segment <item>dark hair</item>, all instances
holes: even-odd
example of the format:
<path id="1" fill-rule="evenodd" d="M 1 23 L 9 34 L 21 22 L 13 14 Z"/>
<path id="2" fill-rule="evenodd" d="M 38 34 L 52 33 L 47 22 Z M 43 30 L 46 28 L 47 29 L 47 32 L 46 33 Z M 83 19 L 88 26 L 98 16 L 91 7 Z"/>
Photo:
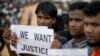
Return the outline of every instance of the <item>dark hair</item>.
<path id="1" fill-rule="evenodd" d="M 46 1 L 44 2 L 40 2 L 37 7 L 35 12 L 37 15 L 40 11 L 44 14 L 47 14 L 54 19 L 55 17 L 56 19 L 57 14 L 57 10 L 55 6 L 53 5 L 55 4 L 50 3 L 52 2 Z"/>
<path id="2" fill-rule="evenodd" d="M 64 24 L 69 24 L 69 14 L 62 14 L 62 18 L 64 22 Z"/>
<path id="3" fill-rule="evenodd" d="M 62 18 L 63 17 L 58 15 L 56 18 L 56 20 L 54 24 L 53 23 L 53 28 L 55 32 L 58 32 L 64 30 L 64 22 Z"/>
<path id="4" fill-rule="evenodd" d="M 95 2 L 97 1 L 91 3 L 86 7 L 84 8 L 84 12 L 86 16 L 96 16 L 99 12 L 100 14 L 100 1 Z"/>
<path id="5" fill-rule="evenodd" d="M 74 3 L 69 6 L 69 11 L 77 9 L 82 10 L 84 9 L 84 6 L 85 8 L 88 4 L 88 2 L 76 2 Z"/>

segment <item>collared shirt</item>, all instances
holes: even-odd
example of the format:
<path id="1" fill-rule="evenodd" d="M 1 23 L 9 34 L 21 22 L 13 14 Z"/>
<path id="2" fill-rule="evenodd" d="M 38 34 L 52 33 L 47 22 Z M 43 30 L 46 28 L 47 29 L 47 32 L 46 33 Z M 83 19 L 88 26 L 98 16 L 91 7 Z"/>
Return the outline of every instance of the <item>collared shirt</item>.
<path id="1" fill-rule="evenodd" d="M 62 47 L 62 49 L 75 48 L 88 48 L 88 56 L 90 56 L 94 48 L 89 46 L 88 47 L 87 40 L 84 40 L 79 43 L 73 45 L 74 39 L 71 39 L 69 42 L 65 43 Z"/>
<path id="2" fill-rule="evenodd" d="M 57 37 L 55 39 L 59 40 L 62 45 L 63 45 L 67 42 L 69 41 L 64 37 L 58 34 L 57 33 Z"/>
<path id="3" fill-rule="evenodd" d="M 87 40 L 84 40 L 79 43 L 75 44 L 73 44 L 74 40 L 73 38 L 72 40 L 71 40 L 63 45 L 62 48 L 62 49 L 71 48 L 83 48 L 88 47 L 87 42 L 86 44 Z"/>

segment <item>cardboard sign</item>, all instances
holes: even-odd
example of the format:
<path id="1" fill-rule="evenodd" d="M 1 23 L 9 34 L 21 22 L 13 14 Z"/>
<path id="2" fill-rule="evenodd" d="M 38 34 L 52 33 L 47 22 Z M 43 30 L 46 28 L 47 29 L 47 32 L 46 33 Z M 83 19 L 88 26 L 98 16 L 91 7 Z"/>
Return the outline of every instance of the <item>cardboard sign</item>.
<path id="1" fill-rule="evenodd" d="M 88 49 L 86 48 L 82 49 L 52 49 L 48 50 L 48 56 L 88 56 Z"/>
<path id="2" fill-rule="evenodd" d="M 54 39 L 54 34 L 53 29 L 49 29 L 45 27 L 43 27 L 45 28 L 41 27 L 36 26 L 38 27 L 34 26 L 36 27 L 29 26 L 25 26 L 15 25 L 11 27 L 12 32 L 16 32 L 18 38 L 17 47 L 17 51 L 16 49 L 17 53 L 26 53 L 35 55 L 44 56 L 48 55 L 48 49 L 50 49 L 52 42 Z"/>
<path id="3" fill-rule="evenodd" d="M 11 28 L 10 28 L 12 31 L 12 35 L 14 31 L 15 32 L 16 32 L 16 28 L 21 26 L 22 28 L 22 26 L 27 28 L 27 25 L 11 25 Z M 33 28 L 37 28 L 35 29 L 42 28 L 40 29 L 44 28 L 42 29 L 48 29 L 48 27 L 46 26 L 37 26 L 39 27 L 35 26 L 28 26 Z M 10 44 L 10 47 L 11 51 L 16 51 L 16 48 L 14 47 Z M 10 42 L 11 44 L 11 41 Z"/>

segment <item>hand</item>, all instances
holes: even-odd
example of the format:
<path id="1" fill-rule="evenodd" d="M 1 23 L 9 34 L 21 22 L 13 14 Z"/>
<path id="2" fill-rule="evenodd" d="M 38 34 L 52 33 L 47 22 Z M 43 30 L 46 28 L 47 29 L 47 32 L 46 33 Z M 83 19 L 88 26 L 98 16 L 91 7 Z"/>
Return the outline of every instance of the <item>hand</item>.
<path id="1" fill-rule="evenodd" d="M 51 48 L 58 48 L 56 49 L 61 48 L 62 44 L 60 42 L 60 40 L 59 42 L 56 38 L 52 43 Z"/>
<path id="2" fill-rule="evenodd" d="M 5 42 L 5 44 L 9 45 L 10 43 L 11 32 L 9 28 L 5 28 L 2 36 L 3 36 L 3 38 Z"/>
<path id="3" fill-rule="evenodd" d="M 16 33 L 13 33 L 10 39 L 11 39 L 11 45 L 15 47 L 16 48 L 18 38 L 17 37 Z"/>

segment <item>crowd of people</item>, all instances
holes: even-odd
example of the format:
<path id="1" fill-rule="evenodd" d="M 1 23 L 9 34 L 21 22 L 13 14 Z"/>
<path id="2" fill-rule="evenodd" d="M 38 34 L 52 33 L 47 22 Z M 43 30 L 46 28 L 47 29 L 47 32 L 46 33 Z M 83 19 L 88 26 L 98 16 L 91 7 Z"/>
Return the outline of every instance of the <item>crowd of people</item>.
<path id="1" fill-rule="evenodd" d="M 99 1 L 95 1 L 94 3 L 94 1 L 90 3 L 86 2 L 79 2 L 71 3 L 73 4 L 69 5 L 69 9 L 68 14 L 64 14 L 59 16 L 58 14 L 57 16 L 57 9 L 54 4 L 48 1 L 42 1 L 44 2 L 40 2 L 37 7 L 35 11 L 36 17 L 37 15 L 37 25 L 40 26 L 48 26 L 48 28 L 54 29 L 54 35 L 55 33 L 54 39 L 53 43 L 52 41 L 51 49 L 65 49 L 80 48 L 78 49 L 84 48 L 88 48 L 89 52 L 88 50 L 88 56 L 100 56 L 100 3 Z M 18 16 L 19 12 L 16 13 L 17 9 L 13 8 L 13 10 L 11 4 L 9 4 L 8 8 L 4 7 L 0 14 L 0 53 L 2 50 L 4 45 L 6 45 L 8 49 L 10 56 L 19 56 L 17 55 L 24 56 L 35 56 L 37 55 L 27 54 L 24 53 L 23 55 L 22 53 L 20 54 L 16 53 L 15 51 L 11 51 L 10 46 L 10 40 L 13 47 L 14 45 L 15 49 L 17 44 L 18 39 L 16 33 L 13 33 L 11 36 L 11 30 L 9 29 L 11 24 L 18 24 L 19 20 L 20 20 Z M 15 15 L 15 17 L 11 21 L 11 17 L 7 17 L 9 16 L 7 15 Z M 7 12 L 6 13 L 7 9 L 12 9 L 10 12 L 10 10 Z M 10 19 L 7 19 L 9 18 L 10 18 Z"/>

